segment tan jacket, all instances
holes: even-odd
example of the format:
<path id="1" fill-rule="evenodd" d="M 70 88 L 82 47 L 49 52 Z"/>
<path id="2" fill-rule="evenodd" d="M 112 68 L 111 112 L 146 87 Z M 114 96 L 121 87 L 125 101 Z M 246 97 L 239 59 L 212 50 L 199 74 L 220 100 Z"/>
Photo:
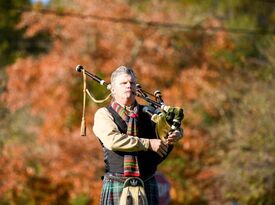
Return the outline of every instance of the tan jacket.
<path id="1" fill-rule="evenodd" d="M 148 150 L 149 146 L 149 139 L 142 138 L 131 136 L 121 133 L 116 125 L 112 116 L 107 109 L 108 108 L 102 107 L 96 111 L 94 118 L 93 132 L 100 140 L 107 149 L 114 151 L 134 152 L 137 151 L 144 151 Z"/>

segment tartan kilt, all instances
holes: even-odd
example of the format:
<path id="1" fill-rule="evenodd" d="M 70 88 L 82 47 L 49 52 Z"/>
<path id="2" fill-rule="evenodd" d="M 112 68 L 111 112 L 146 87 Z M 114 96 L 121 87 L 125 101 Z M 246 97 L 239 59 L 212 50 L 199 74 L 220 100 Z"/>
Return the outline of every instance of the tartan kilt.
<path id="1" fill-rule="evenodd" d="M 101 193 L 100 205 L 118 205 L 121 193 L 122 193 L 125 177 L 112 177 L 111 178 L 105 175 L 103 181 L 103 185 Z M 148 205 L 159 205 L 158 187 L 157 184 L 155 177 L 152 177 L 144 181 L 144 187 L 148 202 Z"/>

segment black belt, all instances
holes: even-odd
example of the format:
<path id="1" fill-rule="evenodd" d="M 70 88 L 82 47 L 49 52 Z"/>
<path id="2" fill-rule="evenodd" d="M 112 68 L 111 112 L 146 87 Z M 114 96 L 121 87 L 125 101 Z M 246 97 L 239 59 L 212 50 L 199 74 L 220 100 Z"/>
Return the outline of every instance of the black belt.
<path id="1" fill-rule="evenodd" d="M 124 182 L 128 177 L 123 176 L 123 174 L 119 173 L 107 173 L 101 178 L 104 179 L 116 181 L 123 183 L 124 183 Z M 145 182 L 149 180 L 155 176 L 153 175 L 146 177 L 138 177 L 140 178 Z"/>

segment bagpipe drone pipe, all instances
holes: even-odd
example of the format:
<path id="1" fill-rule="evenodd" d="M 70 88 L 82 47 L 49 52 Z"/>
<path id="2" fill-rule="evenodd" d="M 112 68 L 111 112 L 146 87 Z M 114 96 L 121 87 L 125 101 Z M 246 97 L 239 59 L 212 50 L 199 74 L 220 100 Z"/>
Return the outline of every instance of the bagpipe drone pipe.
<path id="1" fill-rule="evenodd" d="M 161 91 L 157 90 L 152 94 L 146 91 L 141 88 L 140 84 L 136 84 L 136 96 L 139 97 L 148 103 L 148 105 L 144 106 L 143 111 L 151 116 L 151 120 L 156 123 L 156 134 L 162 141 L 166 141 L 169 133 L 175 130 L 179 130 L 181 126 L 182 122 L 184 118 L 184 111 L 182 108 L 178 107 L 166 106 L 162 98 Z M 84 83 L 84 87 L 83 91 L 84 93 L 83 104 L 84 104 L 82 121 L 81 128 L 81 135 L 85 136 L 86 134 L 84 114 L 85 112 L 85 93 L 87 92 L 92 99 L 96 101 L 90 94 L 86 86 L 86 75 L 100 84 L 100 85 L 105 86 L 109 91 L 112 87 L 102 79 L 84 69 L 83 65 L 76 65 L 76 71 L 83 73 Z M 154 97 L 156 99 L 151 99 Z"/>

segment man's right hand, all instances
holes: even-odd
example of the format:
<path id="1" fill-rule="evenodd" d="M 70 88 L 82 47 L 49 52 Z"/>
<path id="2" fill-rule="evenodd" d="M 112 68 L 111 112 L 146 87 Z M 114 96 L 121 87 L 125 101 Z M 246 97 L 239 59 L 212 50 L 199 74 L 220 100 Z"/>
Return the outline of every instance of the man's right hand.
<path id="1" fill-rule="evenodd" d="M 149 149 L 150 149 L 158 154 L 162 157 L 163 157 L 167 154 L 168 148 L 168 146 L 163 143 L 160 139 L 151 139 L 149 140 L 150 144 Z"/>

